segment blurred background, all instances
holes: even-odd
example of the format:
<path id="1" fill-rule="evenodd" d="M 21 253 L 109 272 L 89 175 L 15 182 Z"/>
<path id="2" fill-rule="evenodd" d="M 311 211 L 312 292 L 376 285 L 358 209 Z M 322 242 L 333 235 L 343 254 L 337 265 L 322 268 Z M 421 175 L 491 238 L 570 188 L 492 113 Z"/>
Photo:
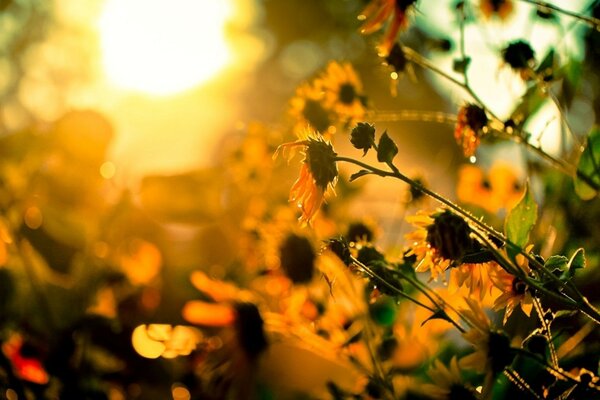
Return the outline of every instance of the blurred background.
<path id="1" fill-rule="evenodd" d="M 80 339 L 100 344 L 90 364 L 106 373 L 121 374 L 120 364 L 105 349 L 127 355 L 136 367 L 144 365 L 126 345 L 137 325 L 153 323 L 182 324 L 181 310 L 187 300 L 198 296 L 189 279 L 194 270 L 204 270 L 213 278 L 249 283 L 247 276 L 278 265 L 269 259 L 272 249 L 255 246 L 266 229 L 277 231 L 277 223 L 295 223 L 296 215 L 286 201 L 298 167 L 271 163 L 277 145 L 296 139 L 284 122 L 298 85 L 314 78 L 332 60 L 352 62 L 363 83 L 372 120 L 380 133 L 386 129 L 399 146 L 398 167 L 443 194 L 455 199 L 458 167 L 477 161 L 489 170 L 499 159 L 512 162 L 514 179 L 520 186 L 529 158 L 514 146 L 488 144 L 471 161 L 464 158 L 453 137 L 453 120 L 432 124 L 435 115 L 452 116 L 469 98 L 464 91 L 440 77 L 414 67 L 395 79 L 375 49 L 379 37 L 361 35 L 359 16 L 367 0 L 0 0 L 0 162 L 2 215 L 0 226 L 2 275 L 3 294 L 3 329 L 27 332 L 33 345 L 53 366 L 53 374 L 68 380 L 75 367 L 60 362 L 59 354 L 74 355 Z M 552 50 L 563 65 L 570 65 L 573 80 L 566 80 L 561 93 L 569 106 L 565 113 L 576 138 L 564 148 L 564 125 L 551 101 L 541 101 L 526 128 L 539 134 L 539 144 L 551 154 L 563 155 L 587 133 L 600 111 L 598 88 L 600 36 L 585 25 L 520 1 L 512 18 L 465 24 L 465 50 L 474 57 L 469 72 L 473 88 L 500 118 L 509 118 L 526 88 L 522 79 L 504 67 L 500 55 L 505 42 L 522 39 L 532 43 L 538 63 Z M 345 229 L 351 220 L 367 220 L 381 227 L 380 243 L 389 248 L 400 247 L 409 197 L 408 188 L 389 187 L 383 179 L 349 185 L 342 180 L 323 213 L 335 221 L 337 215 L 350 215 L 340 225 Z M 452 76 L 461 77 L 452 69 L 460 55 L 456 1 L 420 1 L 402 40 Z M 137 378 L 150 385 L 155 376 L 181 376 L 170 364 L 152 364 L 142 379 L 131 367 L 123 381 L 136 383 L 125 392 L 116 388 L 112 398 L 150 398 Z M 560 5 L 574 11 L 600 13 L 598 1 L 573 0 Z M 316 224 L 315 243 L 338 229 L 324 222 Z M 339 140 L 335 149 L 342 153 L 351 149 L 346 140 Z M 157 399 L 163 389 L 175 393 L 170 381 L 157 389 Z M 49 332 L 61 332 L 47 346 Z M 122 323 L 118 330 L 112 324 L 115 318 Z M 471 23 L 480 15 L 466 15 Z M 341 170 L 345 178 L 355 170 Z M 576 88 L 567 86 L 580 78 Z"/>

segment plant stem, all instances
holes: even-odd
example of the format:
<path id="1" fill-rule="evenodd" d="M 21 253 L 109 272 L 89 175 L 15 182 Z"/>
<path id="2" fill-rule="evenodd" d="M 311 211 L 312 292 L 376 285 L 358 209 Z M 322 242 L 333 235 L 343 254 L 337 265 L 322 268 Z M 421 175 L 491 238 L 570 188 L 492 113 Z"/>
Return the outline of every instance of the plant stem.
<path id="1" fill-rule="evenodd" d="M 600 19 L 595 18 L 590 16 L 583 15 L 578 13 L 567 10 L 546 2 L 537 0 L 520 0 L 520 1 L 534 5 L 535 5 L 543 9 L 545 8 L 549 10 L 552 10 L 557 12 L 568 16 L 585 22 L 596 28 L 600 27 Z"/>

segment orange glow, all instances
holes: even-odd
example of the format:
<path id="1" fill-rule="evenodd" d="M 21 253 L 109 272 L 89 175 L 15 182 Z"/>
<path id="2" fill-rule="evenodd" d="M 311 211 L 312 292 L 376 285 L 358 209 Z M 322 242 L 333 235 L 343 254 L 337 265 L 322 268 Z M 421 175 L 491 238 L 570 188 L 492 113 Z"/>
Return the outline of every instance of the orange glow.
<path id="1" fill-rule="evenodd" d="M 183 318 L 190 322 L 197 325 L 218 327 L 219 326 L 226 326 L 232 324 L 235 319 L 235 312 L 230 306 L 219 304 L 209 303 L 201 301 L 188 301 L 185 305 L 182 311 Z"/>
<path id="2" fill-rule="evenodd" d="M 150 0 L 107 0 L 99 23 L 105 73 L 111 82 L 119 87 L 156 95 L 169 95 L 191 88 L 211 78 L 229 62 L 230 56 L 224 37 L 224 25 L 231 13 L 229 1 L 200 2 L 192 0 L 176 0 L 170 1 Z"/>

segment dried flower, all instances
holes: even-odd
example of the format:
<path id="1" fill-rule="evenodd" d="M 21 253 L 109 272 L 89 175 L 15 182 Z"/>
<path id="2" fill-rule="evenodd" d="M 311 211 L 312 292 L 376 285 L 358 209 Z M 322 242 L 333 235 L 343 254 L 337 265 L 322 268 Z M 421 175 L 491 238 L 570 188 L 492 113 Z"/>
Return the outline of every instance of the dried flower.
<path id="1" fill-rule="evenodd" d="M 420 272 L 430 271 L 434 280 L 448 268 L 460 265 L 462 257 L 474 248 L 474 240 L 470 237 L 471 229 L 466 221 L 461 217 L 454 214 L 448 210 L 435 212 L 431 215 L 421 212 L 414 216 L 407 218 L 409 222 L 419 227 L 419 229 L 407 235 L 407 239 L 413 242 L 411 249 L 406 256 L 416 255 L 417 261 L 415 271 Z"/>
<path id="2" fill-rule="evenodd" d="M 337 164 L 335 159 L 336 155 L 331 144 L 321 139 L 308 138 L 306 141 L 297 142 L 292 144 L 301 145 L 305 146 L 305 157 L 301 168 L 299 177 L 291 188 L 289 200 L 301 208 L 302 212 L 300 219 L 303 222 L 309 223 L 319 209 L 325 198 L 326 191 L 334 186 L 338 176 Z"/>
<path id="3" fill-rule="evenodd" d="M 502 55 L 504 62 L 510 66 L 514 70 L 520 74 L 523 79 L 527 79 L 531 73 L 531 69 L 535 63 L 535 52 L 528 43 L 522 40 L 518 40 L 510 43 L 507 47 L 502 50 Z"/>
<path id="4" fill-rule="evenodd" d="M 479 145 L 481 137 L 487 132 L 487 127 L 488 119 L 484 109 L 474 104 L 467 104 L 459 109 L 457 117 L 457 122 L 454 134 L 457 143 L 462 146 L 463 154 L 467 157 L 473 156 Z"/>
<path id="5" fill-rule="evenodd" d="M 380 47 L 383 53 L 388 54 L 400 30 L 408 28 L 408 15 L 418 0 L 372 0 L 370 4 L 364 9 L 359 18 L 366 21 L 361 28 L 362 34 L 369 34 L 379 30 L 389 19 L 390 21 L 389 26 Z"/>
<path id="6" fill-rule="evenodd" d="M 375 142 L 375 129 L 374 125 L 368 123 L 364 123 L 360 122 L 352 129 L 351 134 L 351 142 L 353 146 L 357 149 L 363 150 L 363 157 L 372 147 Z"/>
<path id="7" fill-rule="evenodd" d="M 512 14 L 514 7 L 513 0 L 480 0 L 480 9 L 483 14 L 486 18 L 490 18 L 493 16 L 498 16 L 501 20 L 505 20 Z"/>

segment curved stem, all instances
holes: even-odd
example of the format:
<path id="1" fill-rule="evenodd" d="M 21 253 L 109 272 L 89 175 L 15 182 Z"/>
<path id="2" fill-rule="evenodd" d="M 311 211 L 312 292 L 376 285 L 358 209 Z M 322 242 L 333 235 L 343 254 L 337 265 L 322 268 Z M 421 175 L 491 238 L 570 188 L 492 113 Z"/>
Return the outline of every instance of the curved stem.
<path id="1" fill-rule="evenodd" d="M 596 28 L 600 26 L 600 19 L 589 16 L 584 15 L 564 9 L 549 3 L 543 1 L 535 0 L 520 0 L 520 1 L 534 5 L 535 5 L 541 8 L 545 8 L 549 10 L 552 10 L 565 15 L 582 21 L 587 23 Z"/>

